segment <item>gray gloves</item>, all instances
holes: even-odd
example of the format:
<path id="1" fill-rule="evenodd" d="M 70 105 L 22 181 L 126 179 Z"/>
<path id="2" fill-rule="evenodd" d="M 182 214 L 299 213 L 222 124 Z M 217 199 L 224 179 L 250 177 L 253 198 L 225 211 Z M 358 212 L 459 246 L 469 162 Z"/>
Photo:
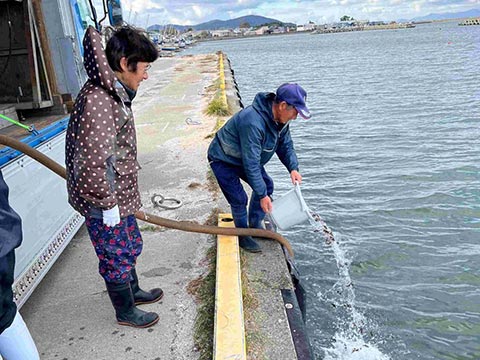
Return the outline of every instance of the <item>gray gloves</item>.
<path id="1" fill-rule="evenodd" d="M 103 210 L 102 212 L 103 216 L 103 221 L 104 225 L 106 225 L 110 227 L 113 227 L 120 223 L 120 215 L 118 205 L 116 205 L 112 208 L 107 210 Z"/>

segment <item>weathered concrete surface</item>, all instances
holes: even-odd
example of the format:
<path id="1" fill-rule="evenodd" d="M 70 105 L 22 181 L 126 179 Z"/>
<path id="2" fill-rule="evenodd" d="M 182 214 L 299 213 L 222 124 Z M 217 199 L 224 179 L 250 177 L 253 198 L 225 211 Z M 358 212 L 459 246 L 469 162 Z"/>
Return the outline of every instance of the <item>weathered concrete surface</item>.
<path id="1" fill-rule="evenodd" d="M 140 223 L 144 240 L 144 249 L 137 266 L 141 286 L 145 288 L 161 286 L 166 294 L 160 303 L 142 306 L 145 310 L 156 311 L 160 316 L 160 323 L 149 329 L 137 329 L 117 325 L 103 281 L 97 271 L 97 260 L 85 228 L 80 231 L 21 310 L 35 340 L 42 359 L 96 359 L 195 359 L 199 357 L 194 348 L 192 334 L 196 311 L 196 305 L 186 289 L 188 283 L 207 270 L 201 261 L 212 242 L 208 235 L 187 233 L 173 230 L 149 231 L 145 223 Z M 166 59 L 162 58 L 153 64 L 149 79 L 142 84 L 133 105 L 138 129 L 141 197 L 146 211 L 163 217 L 204 222 L 216 204 L 207 188 L 206 180 L 207 170 L 206 151 L 209 141 L 205 137 L 213 130 L 216 119 L 205 116 L 201 113 L 209 99 L 206 90 L 218 75 L 216 56 L 206 56 Z M 183 206 L 175 210 L 158 210 L 150 201 L 154 193 L 182 200 Z M 189 125 L 184 121 L 187 117 L 202 124 Z"/>
<path id="2" fill-rule="evenodd" d="M 154 231 L 145 223 L 139 222 L 145 245 L 137 266 L 141 286 L 147 289 L 161 285 L 166 295 L 159 303 L 141 306 L 160 315 L 160 322 L 150 329 L 136 329 L 118 325 L 101 277 L 97 274 L 97 260 L 85 228 L 79 232 L 21 310 L 33 336 L 43 360 L 160 359 L 164 360 L 199 359 L 193 343 L 193 329 L 196 313 L 196 304 L 187 290 L 188 283 L 207 270 L 204 258 L 207 249 L 214 244 L 211 236 L 165 229 Z M 210 140 L 205 138 L 214 128 L 217 119 L 202 114 L 210 98 L 208 88 L 218 76 L 217 55 L 176 58 L 162 58 L 153 64 L 148 80 L 142 84 L 134 103 L 141 170 L 139 176 L 144 211 L 172 219 L 189 220 L 204 223 L 214 208 L 218 207 L 224 212 L 230 211 L 221 194 L 209 192 L 206 176 L 208 169 L 206 153 Z M 280 289 L 292 287 L 280 246 L 270 241 L 262 241 L 263 254 L 244 253 L 247 259 L 247 275 L 252 294 L 256 297 L 258 306 L 248 311 L 246 329 L 255 332 L 247 336 L 253 344 L 249 359 L 296 360 Z M 151 199 L 156 193 L 183 201 L 183 206 L 175 210 L 162 210 L 154 206 Z M 227 94 L 230 106 L 238 106 L 235 87 L 231 75 L 227 73 Z"/>

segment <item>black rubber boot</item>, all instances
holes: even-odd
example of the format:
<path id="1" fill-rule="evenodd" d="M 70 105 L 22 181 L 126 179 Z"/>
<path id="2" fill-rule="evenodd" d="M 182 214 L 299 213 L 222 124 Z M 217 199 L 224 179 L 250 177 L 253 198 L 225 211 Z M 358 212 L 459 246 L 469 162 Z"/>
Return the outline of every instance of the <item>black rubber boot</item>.
<path id="1" fill-rule="evenodd" d="M 253 253 L 257 253 L 262 251 L 260 245 L 250 236 L 240 236 L 239 239 L 239 246 L 245 250 Z"/>
<path id="2" fill-rule="evenodd" d="M 162 288 L 155 288 L 147 292 L 139 288 L 138 279 L 135 268 L 133 268 L 130 273 L 133 279 L 130 283 L 132 291 L 134 297 L 135 305 L 148 304 L 154 303 L 162 299 L 164 294 Z"/>
<path id="3" fill-rule="evenodd" d="M 134 300 L 131 288 L 129 283 L 123 284 L 106 283 L 108 293 L 115 309 L 118 324 L 140 328 L 147 328 L 157 323 L 159 319 L 158 314 L 151 312 L 146 312 L 137 308 L 134 303 Z"/>

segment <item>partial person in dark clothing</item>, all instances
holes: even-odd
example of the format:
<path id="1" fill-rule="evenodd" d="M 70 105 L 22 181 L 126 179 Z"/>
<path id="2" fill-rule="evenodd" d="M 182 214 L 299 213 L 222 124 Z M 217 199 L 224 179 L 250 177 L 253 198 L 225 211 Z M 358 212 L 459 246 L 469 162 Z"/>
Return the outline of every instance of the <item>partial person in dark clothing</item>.
<path id="1" fill-rule="evenodd" d="M 136 133 L 131 103 L 141 82 L 147 79 L 150 63 L 157 59 L 158 51 L 146 35 L 131 27 L 125 26 L 116 30 L 108 41 L 104 52 L 100 34 L 92 27 L 87 29 L 84 39 L 84 65 L 89 77 L 76 100 L 66 134 L 66 156 L 67 186 L 70 204 L 85 217 L 88 231 L 99 261 L 99 272 L 105 282 L 119 324 L 142 328 L 154 325 L 160 319 L 156 313 L 141 311 L 136 305 L 157 302 L 164 296 L 160 287 L 147 292 L 140 289 L 135 268 L 137 259 L 142 252 L 143 242 L 134 213 L 140 209 L 141 205 L 137 176 L 138 171 Z"/>
<path id="2" fill-rule="evenodd" d="M 19 247 L 22 241 L 22 237 L 21 220 L 19 216 L 11 207 L 8 200 L 9 190 L 0 171 L 0 355 L 8 360 L 39 360 L 38 352 L 29 331 L 16 307 L 13 297 L 12 287 L 14 280 L 15 254 L 15 248 Z"/>
<path id="3" fill-rule="evenodd" d="M 229 119 L 217 133 L 209 147 L 208 154 L 208 160 L 222 191 L 230 205 L 235 226 L 239 228 L 263 228 L 263 221 L 266 213 L 272 211 L 272 203 L 271 196 L 274 190 L 274 183 L 263 167 L 272 157 L 276 153 L 289 172 L 292 183 L 301 183 L 302 177 L 299 172 L 298 162 L 289 130 L 289 122 L 297 118 L 298 113 L 305 119 L 312 117 L 306 105 L 306 92 L 300 85 L 292 83 L 287 83 L 280 86 L 275 93 L 257 93 L 252 105 L 242 110 Z M 251 236 L 240 236 L 239 245 L 246 250 L 252 252 L 261 252 L 261 247 Z M 247 216 L 247 207 L 248 197 L 239 179 L 248 183 L 253 190 Z"/>

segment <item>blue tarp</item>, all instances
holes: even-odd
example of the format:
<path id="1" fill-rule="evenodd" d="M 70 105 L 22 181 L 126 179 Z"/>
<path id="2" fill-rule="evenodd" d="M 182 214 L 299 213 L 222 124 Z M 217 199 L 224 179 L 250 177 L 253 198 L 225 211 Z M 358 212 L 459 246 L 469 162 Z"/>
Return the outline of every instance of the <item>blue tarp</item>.
<path id="1" fill-rule="evenodd" d="M 32 135 L 28 136 L 21 140 L 24 143 L 32 147 L 36 147 L 41 144 L 51 139 L 57 135 L 65 130 L 68 126 L 69 116 L 54 123 L 43 129 L 38 131 L 38 135 Z M 16 150 L 7 147 L 0 150 L 0 167 L 3 166 L 22 154 L 22 153 Z"/>

